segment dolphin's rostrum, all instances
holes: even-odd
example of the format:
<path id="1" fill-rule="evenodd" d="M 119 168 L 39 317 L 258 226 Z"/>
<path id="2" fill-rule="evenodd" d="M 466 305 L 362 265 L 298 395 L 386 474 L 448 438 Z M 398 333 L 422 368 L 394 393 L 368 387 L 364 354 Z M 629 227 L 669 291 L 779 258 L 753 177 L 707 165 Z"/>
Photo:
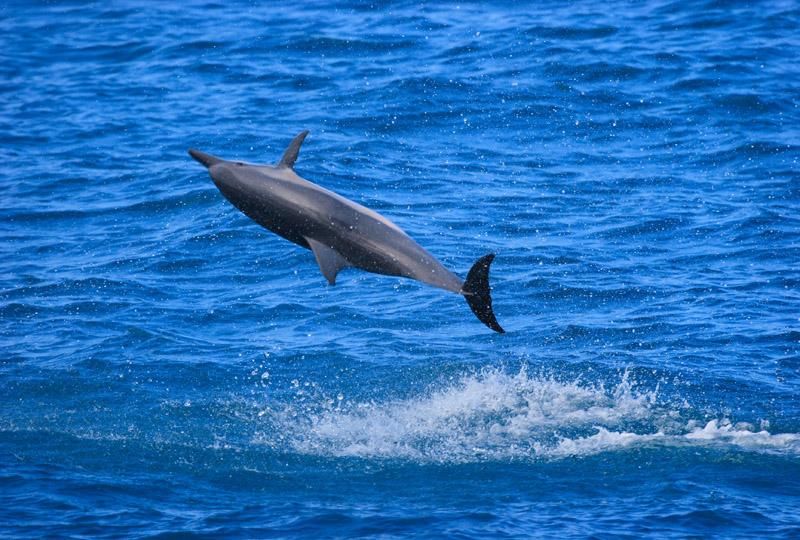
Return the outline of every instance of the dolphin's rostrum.
<path id="1" fill-rule="evenodd" d="M 493 314 L 488 276 L 493 254 L 486 255 L 474 263 L 464 283 L 392 222 L 375 212 L 298 176 L 293 169 L 300 147 L 309 131 L 304 131 L 294 138 L 277 165 L 259 165 L 224 160 L 197 150 L 188 150 L 191 156 L 206 167 L 216 186 L 232 204 L 263 227 L 313 252 L 323 274 L 331 285 L 335 284 L 337 274 L 342 268 L 353 267 L 374 273 L 411 278 L 433 286 L 463 295 L 474 313 L 486 326 L 500 333 L 504 332 Z"/>

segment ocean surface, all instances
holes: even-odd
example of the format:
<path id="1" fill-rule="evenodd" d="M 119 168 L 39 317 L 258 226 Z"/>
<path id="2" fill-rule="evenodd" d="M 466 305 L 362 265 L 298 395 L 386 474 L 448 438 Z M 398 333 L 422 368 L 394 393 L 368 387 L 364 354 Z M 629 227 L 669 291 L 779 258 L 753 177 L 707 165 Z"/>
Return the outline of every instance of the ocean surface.
<path id="1" fill-rule="evenodd" d="M 377 3 L 347 1 L 256 6 L 223 2 L 9 2 L 0 10 L 0 538 L 496 537 L 501 538 L 799 538 L 800 524 L 800 6 L 795 2 L 617 2 Z M 295 134 L 310 129 L 295 169 L 300 175 L 386 215 L 461 277 L 484 253 L 497 253 L 491 274 L 495 311 L 507 334 L 495 334 L 475 319 L 462 297 L 410 281 L 347 269 L 328 287 L 311 253 L 260 228 L 228 203 L 186 149 L 193 147 L 230 159 L 274 164 Z"/>

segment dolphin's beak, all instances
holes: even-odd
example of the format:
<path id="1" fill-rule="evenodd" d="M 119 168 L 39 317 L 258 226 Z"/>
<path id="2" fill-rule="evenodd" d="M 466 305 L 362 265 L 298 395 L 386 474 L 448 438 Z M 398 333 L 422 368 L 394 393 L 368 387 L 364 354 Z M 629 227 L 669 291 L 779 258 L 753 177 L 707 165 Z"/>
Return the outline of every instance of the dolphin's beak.
<path id="1" fill-rule="evenodd" d="M 194 149 L 190 149 L 189 152 L 190 156 L 203 165 L 207 168 L 209 168 L 214 165 L 223 161 L 222 159 L 216 157 L 206 153 Z"/>

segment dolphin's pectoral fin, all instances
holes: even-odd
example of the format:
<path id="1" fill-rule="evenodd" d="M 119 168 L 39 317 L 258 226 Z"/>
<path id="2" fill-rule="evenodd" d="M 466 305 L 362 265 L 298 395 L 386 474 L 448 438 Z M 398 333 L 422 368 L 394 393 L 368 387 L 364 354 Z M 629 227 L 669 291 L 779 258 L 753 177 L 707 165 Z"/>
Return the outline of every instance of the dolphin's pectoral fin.
<path id="1" fill-rule="evenodd" d="M 305 237 L 314 254 L 321 270 L 330 285 L 335 285 L 336 276 L 341 269 L 352 266 L 343 256 L 333 249 L 313 239 Z"/>
<path id="2" fill-rule="evenodd" d="M 299 151 L 302 144 L 309 131 L 305 130 L 297 135 L 288 146 L 278 164 L 278 167 L 284 167 L 293 168 L 298 156 Z"/>

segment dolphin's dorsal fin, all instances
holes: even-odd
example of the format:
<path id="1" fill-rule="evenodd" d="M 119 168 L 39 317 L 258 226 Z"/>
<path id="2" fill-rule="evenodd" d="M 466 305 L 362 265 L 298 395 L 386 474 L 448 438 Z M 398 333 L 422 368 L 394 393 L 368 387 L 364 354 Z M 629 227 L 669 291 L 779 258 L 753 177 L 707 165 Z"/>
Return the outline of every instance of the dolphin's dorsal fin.
<path id="1" fill-rule="evenodd" d="M 309 132 L 308 130 L 304 130 L 294 138 L 285 151 L 277 167 L 284 167 L 293 168 L 298 156 L 300 148 L 305 138 Z"/>
<path id="2" fill-rule="evenodd" d="M 314 254 L 321 270 L 330 285 L 335 285 L 336 276 L 341 269 L 352 266 L 343 256 L 333 249 L 322 243 L 310 238 L 305 237 Z"/>

